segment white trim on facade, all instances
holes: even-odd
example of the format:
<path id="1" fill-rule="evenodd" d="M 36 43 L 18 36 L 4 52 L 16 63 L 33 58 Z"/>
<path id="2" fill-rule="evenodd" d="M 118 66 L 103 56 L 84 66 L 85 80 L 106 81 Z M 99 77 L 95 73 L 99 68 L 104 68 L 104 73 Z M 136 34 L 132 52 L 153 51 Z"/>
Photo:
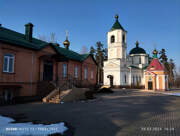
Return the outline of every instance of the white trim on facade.
<path id="1" fill-rule="evenodd" d="M 156 79 L 157 90 L 158 88 L 159 90 L 159 76 L 157 74 Z"/>
<path id="2" fill-rule="evenodd" d="M 165 75 L 162 75 L 163 88 L 164 90 L 165 88 Z"/>

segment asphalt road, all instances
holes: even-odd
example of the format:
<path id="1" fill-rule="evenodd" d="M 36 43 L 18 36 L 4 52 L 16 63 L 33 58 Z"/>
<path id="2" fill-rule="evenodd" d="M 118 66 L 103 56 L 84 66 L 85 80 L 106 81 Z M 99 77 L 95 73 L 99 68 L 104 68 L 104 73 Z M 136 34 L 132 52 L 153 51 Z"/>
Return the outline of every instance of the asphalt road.
<path id="1" fill-rule="evenodd" d="M 92 100 L 75 102 L 71 103 L 57 104 L 48 104 L 34 103 L 6 106 L 0 107 L 0 115 L 4 115 L 14 117 L 20 122 L 33 121 L 37 123 L 54 123 L 58 122 L 63 121 L 67 122 L 71 127 L 74 136 L 121 136 L 152 135 L 168 135 L 180 135 L 180 97 L 151 93 L 140 92 L 136 90 L 126 90 L 126 92 L 121 90 L 117 90 L 112 94 L 106 94 L 96 95 L 97 99 Z"/>

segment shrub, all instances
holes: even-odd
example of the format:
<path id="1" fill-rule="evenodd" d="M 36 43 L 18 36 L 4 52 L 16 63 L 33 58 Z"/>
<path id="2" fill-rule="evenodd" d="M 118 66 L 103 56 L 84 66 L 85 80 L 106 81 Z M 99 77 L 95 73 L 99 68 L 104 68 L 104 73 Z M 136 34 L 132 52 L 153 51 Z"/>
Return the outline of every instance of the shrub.
<path id="1" fill-rule="evenodd" d="M 113 93 L 114 91 L 112 89 L 108 88 L 102 88 L 96 93 Z"/>
<path id="2" fill-rule="evenodd" d="M 88 99 L 94 99 L 95 98 L 93 94 L 94 94 L 94 91 L 86 91 L 85 93 L 85 97 Z"/>

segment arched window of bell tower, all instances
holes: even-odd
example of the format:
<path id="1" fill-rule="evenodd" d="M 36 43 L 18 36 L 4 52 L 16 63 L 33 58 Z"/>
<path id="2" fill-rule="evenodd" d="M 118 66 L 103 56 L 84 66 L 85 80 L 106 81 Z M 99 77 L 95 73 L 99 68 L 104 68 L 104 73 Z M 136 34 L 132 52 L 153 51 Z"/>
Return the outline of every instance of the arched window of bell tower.
<path id="1" fill-rule="evenodd" d="M 115 41 L 115 36 L 113 34 L 111 37 L 111 43 L 114 43 Z"/>
<path id="2" fill-rule="evenodd" d="M 122 42 L 125 43 L 125 34 L 123 34 L 122 38 Z"/>

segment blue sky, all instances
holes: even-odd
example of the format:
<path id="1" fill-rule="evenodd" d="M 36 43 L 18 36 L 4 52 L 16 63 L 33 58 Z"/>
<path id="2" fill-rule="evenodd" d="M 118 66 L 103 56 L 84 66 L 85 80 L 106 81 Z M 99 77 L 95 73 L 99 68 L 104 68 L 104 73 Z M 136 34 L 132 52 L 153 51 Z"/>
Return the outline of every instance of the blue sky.
<path id="1" fill-rule="evenodd" d="M 174 59 L 175 63 L 180 67 L 180 0 L 0 0 L 0 22 L 3 26 L 8 28 L 19 32 L 24 33 L 24 24 L 31 22 L 34 24 L 34 31 L 33 36 L 37 37 L 40 35 L 44 35 L 48 38 L 52 32 L 56 34 L 57 41 L 62 46 L 65 39 L 65 32 L 67 28 L 69 32 L 69 39 L 71 43 L 70 47 L 71 49 L 79 52 L 83 45 L 86 45 L 89 49 L 91 45 L 95 45 L 96 41 L 101 41 L 106 48 L 107 42 L 106 35 L 112 26 L 115 20 L 114 15 L 118 13 L 119 15 L 119 20 L 122 26 L 128 31 L 127 36 L 127 49 L 128 53 L 134 47 L 136 39 L 138 39 L 141 47 L 145 49 L 147 53 L 151 54 L 155 43 L 158 50 L 165 48 L 167 52 L 168 57 Z"/>

